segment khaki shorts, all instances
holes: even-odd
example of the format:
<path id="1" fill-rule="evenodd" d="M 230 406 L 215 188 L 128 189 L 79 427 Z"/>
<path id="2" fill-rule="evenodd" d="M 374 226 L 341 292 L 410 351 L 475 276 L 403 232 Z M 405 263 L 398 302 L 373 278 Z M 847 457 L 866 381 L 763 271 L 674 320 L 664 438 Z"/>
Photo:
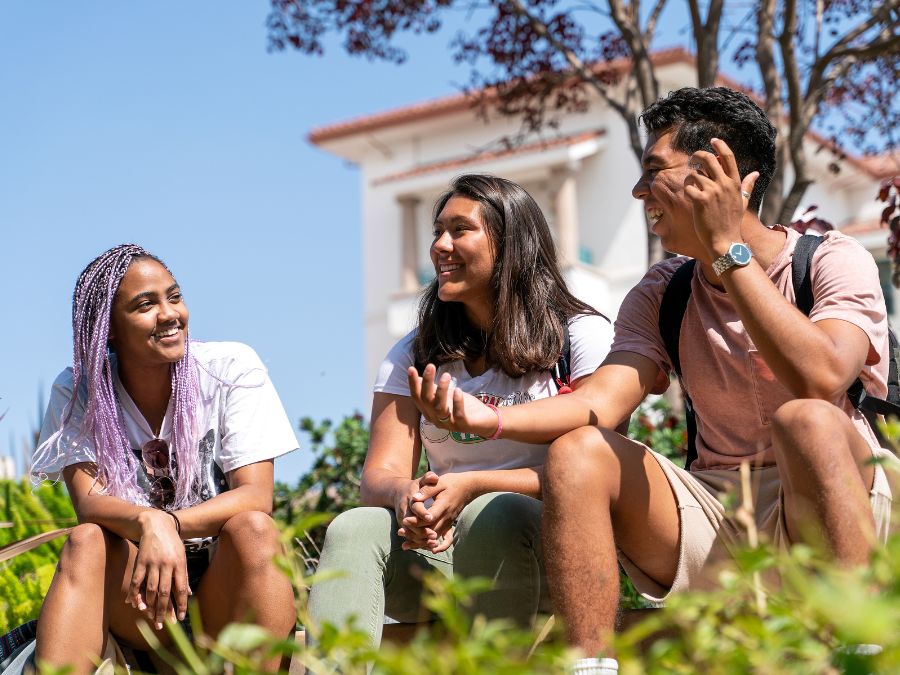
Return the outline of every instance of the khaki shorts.
<path id="1" fill-rule="evenodd" d="M 747 545 L 746 529 L 734 520 L 734 514 L 740 494 L 740 472 L 736 470 L 714 470 L 689 472 L 649 449 L 666 475 L 676 499 L 680 523 L 680 549 L 676 574 L 671 588 L 663 587 L 645 574 L 619 550 L 618 559 L 638 592 L 649 601 L 660 604 L 671 593 L 687 590 L 707 589 L 715 585 L 717 567 L 731 558 L 730 551 Z M 783 495 L 777 466 L 751 471 L 751 482 L 757 528 L 761 537 L 779 547 L 789 546 L 783 511 Z M 890 451 L 878 449 L 872 454 L 883 461 L 876 465 L 870 497 L 878 540 L 884 543 L 889 535 L 892 505 L 892 490 L 883 464 L 900 467 L 900 461 Z"/>

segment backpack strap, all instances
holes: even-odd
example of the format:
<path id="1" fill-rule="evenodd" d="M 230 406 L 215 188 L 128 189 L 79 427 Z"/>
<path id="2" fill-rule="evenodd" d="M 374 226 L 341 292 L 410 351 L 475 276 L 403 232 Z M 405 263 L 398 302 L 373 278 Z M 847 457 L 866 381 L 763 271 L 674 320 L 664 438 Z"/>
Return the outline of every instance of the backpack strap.
<path id="1" fill-rule="evenodd" d="M 564 339 L 561 353 L 557 361 L 550 369 L 550 373 L 552 380 L 556 383 L 558 395 L 571 393 L 571 371 L 570 367 L 571 353 L 571 346 L 568 323 L 567 321 L 564 335 Z"/>
<path id="2" fill-rule="evenodd" d="M 887 401 L 876 397 L 868 396 L 860 378 L 856 378 L 847 391 L 847 395 L 853 407 L 861 411 L 869 421 L 872 428 L 879 435 L 875 415 L 889 415 L 900 416 L 900 406 L 892 402 L 900 399 L 900 391 L 897 360 L 894 356 L 900 346 L 893 330 L 888 330 L 890 349 Z M 797 307 L 808 317 L 814 305 L 811 277 L 812 258 L 816 249 L 823 241 L 822 237 L 815 235 L 802 235 L 797 241 L 792 260 L 792 279 Z"/>
<path id="3" fill-rule="evenodd" d="M 822 237 L 814 235 L 801 235 L 798 240 L 792 256 L 792 280 L 796 306 L 808 317 L 814 305 L 814 299 L 811 280 L 811 271 L 812 259 L 815 251 L 822 242 Z"/>
<path id="4" fill-rule="evenodd" d="M 805 234 L 799 237 L 794 250 L 791 263 L 792 267 L 792 283 L 795 296 L 795 303 L 798 309 L 808 317 L 812 310 L 814 303 L 814 298 L 811 279 L 812 258 L 816 250 L 823 240 L 821 236 Z M 853 407 L 859 409 L 866 398 L 866 393 L 861 381 L 858 377 L 847 390 L 847 394 Z"/>
<path id="5" fill-rule="evenodd" d="M 681 385 L 685 406 L 685 416 L 688 438 L 688 444 L 685 468 L 689 470 L 692 463 L 697 458 L 696 441 L 696 416 L 692 402 L 683 385 L 680 361 L 680 333 L 686 307 L 692 291 L 691 284 L 696 264 L 695 259 L 689 259 L 677 269 L 667 284 L 661 301 L 658 324 L 661 336 L 671 363 Z"/>

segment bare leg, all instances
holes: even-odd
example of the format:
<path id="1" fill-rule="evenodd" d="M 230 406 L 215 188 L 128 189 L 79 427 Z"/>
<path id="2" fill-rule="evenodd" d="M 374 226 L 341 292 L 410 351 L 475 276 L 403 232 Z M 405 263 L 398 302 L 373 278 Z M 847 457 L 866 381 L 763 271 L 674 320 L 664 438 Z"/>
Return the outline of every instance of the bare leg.
<path id="1" fill-rule="evenodd" d="M 606 649 L 614 627 L 619 593 L 616 545 L 649 575 L 665 587 L 671 585 L 677 568 L 679 537 L 679 519 L 676 502 L 664 473 L 654 458 L 642 446 L 610 431 L 587 426 L 563 436 L 550 446 L 545 464 L 542 488 L 544 501 L 543 534 L 546 570 L 555 610 L 565 620 L 568 641 L 591 657 Z"/>
<path id="2" fill-rule="evenodd" d="M 95 524 L 81 524 L 73 530 L 63 549 L 55 576 L 43 604 L 38 626 L 36 660 L 59 667 L 71 664 L 74 673 L 89 673 L 94 671 L 96 661 L 104 651 L 108 630 L 137 648 L 147 647 L 137 627 L 137 621 L 147 618 L 124 602 L 138 548 Z M 167 635 L 156 633 L 162 642 L 167 642 Z"/>
<path id="3" fill-rule="evenodd" d="M 227 521 L 220 534 L 217 550 L 200 584 L 197 595 L 205 631 L 215 637 L 227 623 L 237 621 L 252 622 L 266 629 L 276 637 L 288 637 L 293 630 L 296 620 L 293 592 L 289 580 L 274 564 L 274 558 L 281 553 L 277 529 L 269 516 L 261 512 L 245 512 L 236 515 Z M 271 666 L 274 671 L 278 668 L 278 662 L 276 658 Z"/>
<path id="4" fill-rule="evenodd" d="M 791 542 L 817 540 L 825 544 L 837 561 L 850 565 L 862 564 L 867 561 L 874 545 L 874 521 L 868 494 L 874 479 L 874 467 L 868 463 L 872 456 L 871 449 L 844 412 L 835 406 L 823 401 L 799 399 L 788 402 L 779 408 L 772 421 L 773 443 L 784 492 L 784 505 L 788 536 Z"/>

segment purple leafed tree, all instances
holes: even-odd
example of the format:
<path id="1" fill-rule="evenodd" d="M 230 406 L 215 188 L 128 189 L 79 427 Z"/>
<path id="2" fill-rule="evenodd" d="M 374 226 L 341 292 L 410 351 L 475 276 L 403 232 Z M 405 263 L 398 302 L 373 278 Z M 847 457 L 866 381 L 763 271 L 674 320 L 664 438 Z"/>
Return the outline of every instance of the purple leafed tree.
<path id="1" fill-rule="evenodd" d="M 878 199 L 885 204 L 880 218 L 882 226 L 889 228 L 888 249 L 888 255 L 893 264 L 892 284 L 900 289 L 900 176 L 895 176 L 882 182 L 879 190 Z"/>
<path id="2" fill-rule="evenodd" d="M 763 206 L 762 221 L 789 223 L 813 179 L 809 167 L 808 131 L 818 130 L 827 149 L 837 148 L 828 139 L 851 141 L 856 148 L 882 152 L 895 151 L 900 109 L 896 89 L 900 59 L 900 0 L 762 0 L 756 3 L 726 3 L 722 0 L 655 0 L 646 4 L 630 0 L 273 0 L 268 21 L 270 47 L 275 50 L 294 48 L 306 54 L 323 55 L 325 38 L 340 35 L 347 53 L 402 64 L 408 54 L 394 43 L 399 33 L 435 33 L 452 12 L 468 12 L 469 28 L 449 44 L 456 60 L 472 67 L 467 89 L 480 114 L 513 116 L 521 121 L 520 134 L 504 141 L 512 145 L 531 134 L 554 129 L 564 114 L 584 111 L 598 98 L 625 120 L 634 156 L 639 160 L 642 149 L 638 112 L 661 96 L 656 70 L 666 62 L 659 43 L 673 36 L 660 36 L 661 17 L 683 18 L 683 35 L 694 53 L 697 82 L 701 87 L 715 84 L 723 63 L 741 73 L 773 119 L 782 120 L 778 143 L 779 168 Z"/>

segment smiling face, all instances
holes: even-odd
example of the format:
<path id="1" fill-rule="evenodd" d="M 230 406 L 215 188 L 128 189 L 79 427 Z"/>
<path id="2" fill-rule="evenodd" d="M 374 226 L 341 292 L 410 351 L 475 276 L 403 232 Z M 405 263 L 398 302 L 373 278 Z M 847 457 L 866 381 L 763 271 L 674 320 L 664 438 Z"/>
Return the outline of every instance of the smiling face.
<path id="1" fill-rule="evenodd" d="M 114 298 L 110 322 L 109 340 L 119 359 L 119 364 L 126 363 L 137 366 L 151 366 L 175 363 L 183 358 L 185 351 L 185 339 L 189 315 L 178 284 L 162 264 L 148 258 L 138 258 L 133 261 L 124 275 Z"/>
<path id="2" fill-rule="evenodd" d="M 461 302 L 476 316 L 480 316 L 491 308 L 491 281 L 494 265 L 494 247 L 485 226 L 480 202 L 454 194 L 446 203 L 438 215 L 434 225 L 434 239 L 430 252 L 438 283 L 438 297 L 444 302 Z"/>
<path id="3" fill-rule="evenodd" d="M 672 148 L 671 139 L 674 131 L 667 131 L 659 134 L 654 133 L 649 136 L 642 157 L 642 175 L 632 190 L 633 197 L 643 200 L 651 232 L 660 237 L 664 249 L 670 252 L 697 257 L 699 242 L 694 232 L 692 208 L 684 193 L 684 180 L 690 173 L 687 154 Z"/>

